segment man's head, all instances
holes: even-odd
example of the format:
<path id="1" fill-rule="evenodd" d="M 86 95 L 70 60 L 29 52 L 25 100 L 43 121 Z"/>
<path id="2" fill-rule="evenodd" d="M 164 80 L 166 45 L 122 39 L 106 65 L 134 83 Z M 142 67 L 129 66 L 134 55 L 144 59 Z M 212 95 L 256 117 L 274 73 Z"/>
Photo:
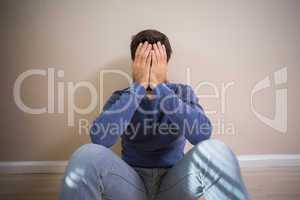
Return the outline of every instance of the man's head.
<path id="1" fill-rule="evenodd" d="M 147 41 L 151 44 L 157 43 L 159 41 L 165 46 L 167 55 L 167 60 L 168 62 L 171 56 L 172 50 L 168 37 L 164 34 L 156 30 L 148 29 L 149 30 L 144 30 L 138 33 L 132 37 L 131 46 L 130 44 L 131 52 L 131 56 L 132 60 L 134 60 L 137 47 L 140 44 L 138 43 L 143 43 L 146 41 Z"/>

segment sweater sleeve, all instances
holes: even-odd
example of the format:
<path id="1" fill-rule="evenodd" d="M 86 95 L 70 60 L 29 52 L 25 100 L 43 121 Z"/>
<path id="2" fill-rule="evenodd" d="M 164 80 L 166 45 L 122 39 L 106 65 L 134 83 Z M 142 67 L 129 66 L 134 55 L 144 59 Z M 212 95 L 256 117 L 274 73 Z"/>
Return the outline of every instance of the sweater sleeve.
<path id="1" fill-rule="evenodd" d="M 162 111 L 172 123 L 176 125 L 179 130 L 191 144 L 195 145 L 199 142 L 209 138 L 211 136 L 212 128 L 211 123 L 209 119 L 205 114 L 203 109 L 198 102 L 198 99 L 190 86 L 183 86 L 178 88 L 181 98 L 172 90 L 164 83 L 160 83 L 154 90 L 155 95 L 157 95 L 160 100 L 160 108 Z"/>
<path id="2" fill-rule="evenodd" d="M 111 147 L 114 143 L 115 144 L 119 136 L 123 134 L 131 120 L 141 101 L 146 94 L 144 87 L 137 83 L 133 83 L 126 91 L 119 92 L 115 92 L 109 99 L 104 106 L 102 112 L 94 121 L 91 126 L 90 131 L 90 135 L 92 143 L 103 145 L 107 147 Z"/>

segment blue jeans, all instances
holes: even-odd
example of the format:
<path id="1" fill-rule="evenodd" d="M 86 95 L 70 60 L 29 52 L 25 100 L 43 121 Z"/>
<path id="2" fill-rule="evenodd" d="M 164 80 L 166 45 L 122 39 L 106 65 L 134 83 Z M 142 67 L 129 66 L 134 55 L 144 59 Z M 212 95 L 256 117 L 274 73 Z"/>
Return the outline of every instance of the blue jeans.
<path id="1" fill-rule="evenodd" d="M 225 144 L 218 140 L 209 139 L 194 146 L 189 152 L 185 154 L 184 158 L 176 163 L 172 168 L 135 168 L 130 166 L 112 151 L 104 146 L 93 144 L 87 144 L 78 149 L 72 156 L 64 176 L 60 196 L 60 200 L 163 200 L 195 200 L 204 194 L 205 200 L 245 200 L 249 199 L 247 191 L 241 176 L 240 169 L 236 156 Z"/>

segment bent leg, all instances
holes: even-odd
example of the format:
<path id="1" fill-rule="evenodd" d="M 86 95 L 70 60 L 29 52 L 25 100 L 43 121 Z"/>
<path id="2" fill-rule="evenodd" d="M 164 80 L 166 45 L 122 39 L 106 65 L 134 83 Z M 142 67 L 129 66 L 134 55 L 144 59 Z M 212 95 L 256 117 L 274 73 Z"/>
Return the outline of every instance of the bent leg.
<path id="1" fill-rule="evenodd" d="M 146 193 L 144 185 L 141 179 L 134 169 L 110 150 L 110 149 L 100 145 L 92 144 L 86 144 L 81 147 L 72 155 L 64 176 L 62 184 L 62 188 L 59 199 L 64 200 L 103 200 L 107 199 L 114 200 L 146 200 Z"/>
<path id="2" fill-rule="evenodd" d="M 158 195 L 158 200 L 168 199 L 179 200 L 183 199 L 188 200 L 195 200 L 204 194 L 205 200 L 249 200 L 248 194 L 241 175 L 238 160 L 230 148 L 220 141 L 211 139 L 212 140 L 207 140 L 200 143 L 195 146 L 171 169 L 168 172 L 161 182 L 160 189 Z"/>

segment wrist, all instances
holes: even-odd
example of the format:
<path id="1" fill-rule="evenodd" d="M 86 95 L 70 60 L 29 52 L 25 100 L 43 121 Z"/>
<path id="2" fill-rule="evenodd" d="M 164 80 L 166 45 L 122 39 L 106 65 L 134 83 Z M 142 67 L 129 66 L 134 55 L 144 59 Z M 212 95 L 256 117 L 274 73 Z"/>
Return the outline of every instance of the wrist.
<path id="1" fill-rule="evenodd" d="M 136 96 L 142 97 L 146 94 L 146 90 L 145 89 L 141 84 L 137 82 L 133 82 L 130 86 L 130 92 L 133 92 L 131 93 L 138 95 Z"/>
<path id="2" fill-rule="evenodd" d="M 152 80 L 149 84 L 149 85 L 152 90 L 156 87 L 158 87 L 156 86 L 160 83 L 158 81 L 154 80 Z"/>
<path id="3" fill-rule="evenodd" d="M 141 85 L 142 86 L 146 89 L 148 86 L 148 79 L 147 81 L 144 79 L 134 79 L 133 81 L 137 84 Z"/>

